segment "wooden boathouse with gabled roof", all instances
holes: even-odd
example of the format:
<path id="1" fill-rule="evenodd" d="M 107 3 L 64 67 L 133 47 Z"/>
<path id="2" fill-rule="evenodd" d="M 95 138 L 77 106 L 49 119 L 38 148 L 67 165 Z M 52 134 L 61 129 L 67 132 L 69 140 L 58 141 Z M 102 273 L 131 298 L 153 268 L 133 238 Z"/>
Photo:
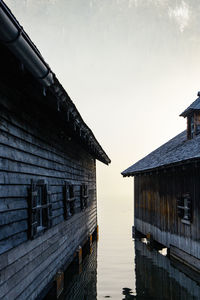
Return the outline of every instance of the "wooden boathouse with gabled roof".
<path id="1" fill-rule="evenodd" d="M 0 0 L 0 64 L 1 68 L 0 77 L 0 299 L 8 300 L 21 299 L 35 299 L 51 283 L 58 271 L 65 269 L 74 258 L 74 254 L 91 238 L 97 227 L 96 174 L 96 159 L 106 164 L 110 164 L 110 159 L 99 144 L 91 130 L 83 120 L 71 99 L 37 49 L 4 2 Z"/>
<path id="2" fill-rule="evenodd" d="M 156 241 L 170 249 L 170 255 L 184 262 L 197 271 L 200 271 L 200 174 L 200 93 L 198 93 L 198 98 L 180 115 L 187 118 L 187 129 L 121 173 L 125 177 L 134 175 L 134 229 L 145 235 L 149 235 Z"/>

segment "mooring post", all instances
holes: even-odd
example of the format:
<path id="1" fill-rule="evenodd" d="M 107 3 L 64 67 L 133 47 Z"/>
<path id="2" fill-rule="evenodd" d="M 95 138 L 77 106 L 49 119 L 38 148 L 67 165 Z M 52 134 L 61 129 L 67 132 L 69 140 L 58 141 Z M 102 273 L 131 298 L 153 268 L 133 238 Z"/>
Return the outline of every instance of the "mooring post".
<path id="1" fill-rule="evenodd" d="M 80 245 L 76 251 L 77 260 L 79 265 L 82 263 L 82 248 Z"/>
<path id="2" fill-rule="evenodd" d="M 92 252 L 92 246 L 93 238 L 92 234 L 90 234 L 89 239 L 89 243 L 90 255 Z"/>
<path id="3" fill-rule="evenodd" d="M 63 291 L 64 287 L 64 272 L 60 270 L 56 273 L 55 279 L 56 283 L 56 294 L 57 300 Z"/>
<path id="4" fill-rule="evenodd" d="M 146 237 L 149 244 L 152 244 L 153 242 L 153 236 L 150 232 L 146 234 Z"/>
<path id="5" fill-rule="evenodd" d="M 99 239 L 99 225 L 97 225 L 96 230 L 96 241 L 100 240 Z"/>

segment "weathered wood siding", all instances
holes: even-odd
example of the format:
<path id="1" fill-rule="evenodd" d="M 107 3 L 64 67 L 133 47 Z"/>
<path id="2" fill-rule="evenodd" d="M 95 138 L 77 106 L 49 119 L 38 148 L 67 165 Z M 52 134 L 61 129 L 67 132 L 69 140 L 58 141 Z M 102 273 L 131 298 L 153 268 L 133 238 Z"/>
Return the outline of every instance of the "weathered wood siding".
<path id="1" fill-rule="evenodd" d="M 96 166 L 93 158 L 71 134 L 67 135 L 68 129 L 56 112 L 54 117 L 52 111 L 47 109 L 45 103 L 42 106 L 42 99 L 33 101 L 16 92 L 11 91 L 1 84 L 0 89 L 0 299 L 34 299 L 54 276 L 56 271 L 64 264 L 72 260 L 74 251 L 95 229 L 97 222 L 96 199 Z M 39 237 L 33 240 L 28 240 L 28 189 L 31 183 L 31 179 L 47 179 L 51 193 L 52 211 L 52 227 L 46 231 Z M 64 222 L 63 199 L 63 188 L 66 180 L 75 186 L 75 215 L 68 220 Z M 88 185 L 88 207 L 83 212 L 80 208 L 80 187 L 81 183 Z"/>
<path id="2" fill-rule="evenodd" d="M 200 214 L 200 187 L 199 183 L 200 173 L 200 169 L 199 165 L 191 164 L 192 165 L 181 166 L 176 168 L 164 170 L 157 173 L 155 172 L 143 174 L 134 177 L 135 191 L 134 195 L 135 207 L 135 228 L 145 234 L 149 232 L 152 234 L 154 239 L 166 246 L 169 247 L 173 245 L 200 259 L 200 249 L 199 245 L 200 233 L 200 222 L 199 218 Z M 188 193 L 191 195 L 192 203 L 192 221 L 190 225 L 182 223 L 177 211 L 177 197 L 184 193 Z"/>

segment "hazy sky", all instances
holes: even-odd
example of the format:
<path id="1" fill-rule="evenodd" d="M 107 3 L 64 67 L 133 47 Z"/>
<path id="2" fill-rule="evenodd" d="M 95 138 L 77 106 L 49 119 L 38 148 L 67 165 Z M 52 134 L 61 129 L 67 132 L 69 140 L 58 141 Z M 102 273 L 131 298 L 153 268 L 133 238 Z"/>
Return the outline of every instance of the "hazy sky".
<path id="1" fill-rule="evenodd" d="M 186 128 L 186 121 L 178 115 L 196 98 L 199 87 L 200 45 L 200 1 L 193 0 L 66 0 L 6 0 L 6 2 L 40 51 L 74 102 L 85 121 L 93 131 L 96 137 L 113 162 L 108 168 L 99 162 L 98 167 L 98 187 L 100 196 L 129 202 L 132 196 L 132 180 L 121 177 L 120 172 Z"/>

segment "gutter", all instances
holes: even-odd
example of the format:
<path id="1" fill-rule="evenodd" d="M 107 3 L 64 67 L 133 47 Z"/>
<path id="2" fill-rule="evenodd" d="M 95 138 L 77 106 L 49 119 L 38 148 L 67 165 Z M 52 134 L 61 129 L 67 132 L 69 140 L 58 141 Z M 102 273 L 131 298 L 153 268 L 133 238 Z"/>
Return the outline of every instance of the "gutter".
<path id="1" fill-rule="evenodd" d="M 53 75 L 49 67 L 42 58 L 41 55 L 26 33 L 24 31 L 11 12 L 4 2 L 0 0 L 0 39 L 2 43 L 4 43 L 23 64 L 34 77 L 45 87 L 51 86 L 54 82 Z"/>
<path id="2" fill-rule="evenodd" d="M 74 132 L 76 132 L 78 127 L 81 134 L 79 134 L 79 137 L 84 143 L 90 151 L 93 156 L 104 163 L 108 165 L 111 161 L 98 142 L 90 128 L 86 125 L 76 107 L 48 65 L 44 60 L 41 54 L 37 48 L 23 29 L 10 10 L 2 0 L 0 0 L 0 42 L 10 49 L 10 50 L 19 60 L 40 84 L 44 87 L 43 92 L 46 97 L 46 89 L 48 88 L 54 96 L 57 103 L 57 108 L 61 102 L 68 107 L 68 112 L 71 113 L 73 125 L 75 126 Z M 86 142 L 85 135 L 90 136 Z"/>

